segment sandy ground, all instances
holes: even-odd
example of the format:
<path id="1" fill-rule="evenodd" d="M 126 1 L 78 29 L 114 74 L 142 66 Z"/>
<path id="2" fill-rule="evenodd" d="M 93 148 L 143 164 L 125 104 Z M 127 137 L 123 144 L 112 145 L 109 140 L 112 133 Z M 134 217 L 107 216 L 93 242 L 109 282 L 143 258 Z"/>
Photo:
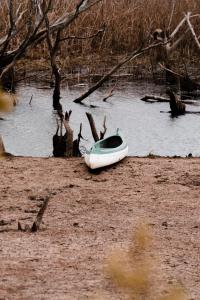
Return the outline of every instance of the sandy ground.
<path id="1" fill-rule="evenodd" d="M 128 158 L 119 164 L 95 173 L 90 173 L 82 159 L 71 159 L 8 158 L 0 160 L 1 169 L 0 182 L 0 299 L 87 299 L 100 291 L 112 299 L 126 299 L 109 279 L 104 270 L 106 258 L 110 254 L 111 250 L 119 247 L 126 248 L 130 241 L 132 234 L 138 223 L 143 222 L 148 223 L 154 236 L 152 254 L 158 258 L 160 271 L 158 278 L 158 288 L 164 289 L 164 293 L 176 282 L 182 283 L 187 291 L 188 299 L 200 299 L 200 158 L 183 159 L 176 158 Z M 40 229 L 38 233 L 21 232 L 16 229 L 19 220 L 23 226 L 32 224 L 43 201 L 46 196 L 51 197 Z"/>

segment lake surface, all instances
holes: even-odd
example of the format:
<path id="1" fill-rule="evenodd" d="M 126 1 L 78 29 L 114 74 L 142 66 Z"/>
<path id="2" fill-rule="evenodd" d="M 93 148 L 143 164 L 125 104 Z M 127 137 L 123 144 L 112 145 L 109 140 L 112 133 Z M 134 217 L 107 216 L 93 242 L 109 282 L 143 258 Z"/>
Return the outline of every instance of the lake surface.
<path id="1" fill-rule="evenodd" d="M 79 130 L 79 123 L 83 122 L 83 137 L 88 140 L 83 142 L 83 146 L 89 147 L 93 142 L 88 121 L 84 112 L 91 112 L 94 118 L 98 129 L 101 129 L 104 116 L 106 115 L 107 119 L 107 134 L 112 134 L 119 127 L 126 138 L 129 146 L 129 155 L 136 156 L 145 156 L 150 153 L 163 156 L 187 156 L 190 152 L 194 156 L 200 156 L 200 115 L 196 114 L 187 114 L 174 119 L 170 117 L 168 103 L 146 103 L 140 100 L 146 94 L 164 95 L 165 87 L 142 82 L 135 83 L 123 83 L 119 84 L 114 92 L 114 96 L 103 102 L 102 100 L 108 93 L 112 86 L 100 89 L 84 101 L 88 106 L 79 105 L 72 102 L 74 99 L 79 96 L 87 89 L 87 85 L 75 85 L 69 88 L 63 88 L 61 92 L 62 97 L 61 102 L 65 110 L 72 109 L 71 124 L 76 137 Z M 7 151 L 15 155 L 45 157 L 52 156 L 52 138 L 56 130 L 56 115 L 52 108 L 52 89 L 43 89 L 36 86 L 24 85 L 19 85 L 17 92 L 17 96 L 19 103 L 11 113 L 0 114 L 6 120 L 0 121 L 0 134 L 2 135 Z M 193 106 L 187 105 L 187 110 L 194 111 L 200 111 L 200 106 Z M 33 95 L 31 106 L 29 102 L 32 95 Z M 89 105 L 95 105 L 95 108 L 89 107 Z"/>

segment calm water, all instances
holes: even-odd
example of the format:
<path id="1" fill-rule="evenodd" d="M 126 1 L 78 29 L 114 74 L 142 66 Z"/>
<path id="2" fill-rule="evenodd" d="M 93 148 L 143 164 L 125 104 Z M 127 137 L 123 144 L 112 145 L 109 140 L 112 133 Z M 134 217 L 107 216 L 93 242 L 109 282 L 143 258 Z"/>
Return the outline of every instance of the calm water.
<path id="1" fill-rule="evenodd" d="M 160 103 L 148 104 L 139 99 L 146 94 L 162 94 L 165 88 L 146 83 L 132 83 L 120 84 L 115 92 L 113 97 L 104 102 L 102 100 L 108 92 L 109 88 L 99 90 L 84 102 L 89 105 L 92 104 L 99 107 L 93 108 L 75 104 L 74 105 L 73 100 L 87 89 L 87 86 L 75 86 L 71 88 L 66 88 L 62 90 L 62 98 L 61 102 L 65 110 L 72 109 L 71 124 L 75 134 L 78 133 L 80 121 L 83 123 L 83 137 L 88 140 L 82 145 L 89 147 L 93 141 L 85 112 L 88 111 L 92 113 L 98 127 L 99 131 L 105 114 L 107 119 L 108 134 L 115 132 L 118 126 L 121 130 L 129 143 L 129 154 L 135 156 L 144 156 L 151 153 L 163 156 L 175 156 L 173 155 L 185 156 L 191 153 L 195 156 L 200 156 L 200 115 L 189 114 L 175 118 L 171 118 L 169 113 L 161 113 L 160 111 L 169 111 L 169 103 Z M 56 116 L 52 109 L 52 90 L 48 89 L 43 89 L 32 86 L 20 86 L 17 93 L 19 102 L 14 111 L 8 114 L 0 114 L 6 119 L 0 122 L 0 133 L 3 137 L 7 151 L 16 155 L 31 156 L 42 156 L 40 157 L 52 156 L 52 137 L 55 133 L 56 129 Z M 187 109 L 191 111 L 200 111 L 200 106 L 196 107 L 187 105 Z M 31 105 L 28 104 L 32 94 L 33 98 Z"/>

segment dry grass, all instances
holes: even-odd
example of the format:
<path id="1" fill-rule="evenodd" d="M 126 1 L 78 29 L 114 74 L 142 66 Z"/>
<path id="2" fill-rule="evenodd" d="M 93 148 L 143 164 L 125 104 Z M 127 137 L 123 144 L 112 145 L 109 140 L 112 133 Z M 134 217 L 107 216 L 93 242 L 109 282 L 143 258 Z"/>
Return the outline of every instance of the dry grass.
<path id="1" fill-rule="evenodd" d="M 186 300 L 186 294 L 183 287 L 176 285 L 169 290 L 168 290 L 163 285 L 163 289 L 164 290 L 160 289 L 158 278 L 162 278 L 163 274 L 159 270 L 156 252 L 153 257 L 152 254 L 150 256 L 150 250 L 152 250 L 152 237 L 149 232 L 149 228 L 144 225 L 139 225 L 135 232 L 132 243 L 127 251 L 119 251 L 114 254 L 109 260 L 107 269 L 111 279 L 113 280 L 117 288 L 121 289 L 122 293 L 125 299 L 136 300 L 148 300 L 152 299 L 157 300 Z"/>
<path id="2" fill-rule="evenodd" d="M 131 51 L 139 47 L 144 40 L 149 38 L 151 32 L 159 27 L 164 29 L 168 28 L 171 13 L 174 0 L 134 0 L 136 1 L 128 0 L 105 0 L 95 6 L 89 11 L 83 14 L 63 32 L 63 36 L 87 36 L 93 34 L 105 25 L 105 32 L 91 39 L 69 39 L 62 43 L 60 54 L 64 67 L 68 66 L 74 57 L 82 57 L 95 55 L 106 56 L 121 55 Z M 200 10 L 200 0 L 175 0 L 175 8 L 170 28 L 170 32 L 174 29 L 183 16 L 184 12 L 190 11 L 197 14 Z M 49 16 L 51 21 L 62 14 L 73 9 L 78 1 L 68 0 L 54 0 L 54 6 Z M 192 34 L 188 34 L 181 44 L 179 48 L 181 56 L 191 60 L 197 52 L 197 48 L 191 35 Z M 28 51 L 28 58 L 35 59 L 39 59 L 42 57 L 47 57 L 47 49 L 46 42 Z M 7 15 L 8 11 L 4 1 L 1 1 L 0 6 L 1 19 L 0 28 L 0 37 L 6 32 L 8 21 Z M 30 6 L 30 1 L 26 0 L 15 0 L 16 9 L 22 2 L 22 7 Z M 26 31 L 24 28 L 23 32 L 16 36 L 13 42 L 13 48 L 17 45 Z M 195 28 L 199 28 L 200 22 L 200 17 L 192 21 Z M 29 11 L 28 9 L 20 26 L 27 20 Z"/>

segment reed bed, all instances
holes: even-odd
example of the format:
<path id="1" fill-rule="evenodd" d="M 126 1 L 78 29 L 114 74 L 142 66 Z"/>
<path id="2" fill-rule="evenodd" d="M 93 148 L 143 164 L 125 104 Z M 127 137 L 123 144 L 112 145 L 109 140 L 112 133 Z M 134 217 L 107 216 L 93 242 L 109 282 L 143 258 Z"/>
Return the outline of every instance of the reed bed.
<path id="1" fill-rule="evenodd" d="M 141 46 L 144 41 L 150 39 L 150 35 L 156 28 L 160 28 L 172 31 L 177 25 L 187 11 L 197 14 L 200 10 L 200 0 L 137 0 L 105 0 L 100 3 L 88 11 L 80 15 L 63 33 L 63 37 L 69 37 L 66 41 L 63 42 L 60 50 L 59 57 L 64 61 L 63 66 L 68 65 L 71 60 L 78 57 L 84 60 L 88 57 L 91 64 L 91 58 L 94 54 L 104 61 L 104 57 L 123 55 Z M 180 56 L 191 60 L 196 55 L 198 50 L 192 36 L 189 32 L 179 47 Z M 51 11 L 49 15 L 50 21 L 75 7 L 77 1 L 71 0 L 55 0 Z M 47 58 L 47 46 L 44 40 L 40 45 L 30 49 L 27 54 L 32 59 Z M 0 6 L 1 21 L 0 24 L 0 33 L 1 37 L 6 32 L 8 25 L 8 10 L 6 5 L 6 1 L 2 0 Z M 85 39 L 70 38 L 69 36 L 86 37 L 95 34 L 100 28 L 106 28 L 103 32 L 93 38 Z M 24 7 L 28 6 L 30 1 L 26 0 L 16 0 L 15 5 L 16 9 L 21 3 Z M 13 47 L 19 43 L 22 35 L 27 34 L 24 29 L 13 41 Z M 200 18 L 193 19 L 193 26 L 198 30 L 200 23 Z M 21 26 L 26 22 L 28 11 L 23 18 Z M 170 18 L 173 6 L 173 3 L 175 3 L 173 15 L 170 23 Z"/>

